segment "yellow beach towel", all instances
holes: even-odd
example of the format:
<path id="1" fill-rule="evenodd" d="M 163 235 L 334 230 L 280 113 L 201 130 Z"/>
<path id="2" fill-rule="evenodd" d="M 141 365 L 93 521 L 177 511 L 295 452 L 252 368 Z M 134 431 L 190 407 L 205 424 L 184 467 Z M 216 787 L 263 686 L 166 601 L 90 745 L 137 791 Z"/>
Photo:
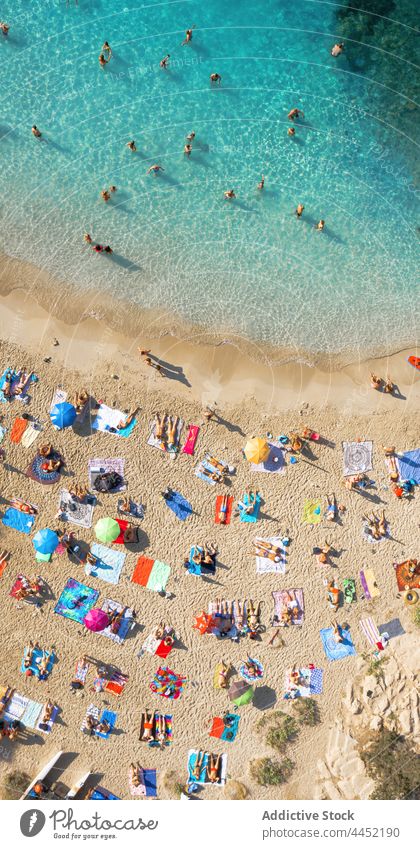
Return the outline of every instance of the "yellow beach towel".
<path id="1" fill-rule="evenodd" d="M 304 504 L 302 521 L 303 523 L 315 525 L 320 523 L 322 520 L 322 508 L 321 501 L 317 500 L 307 500 Z"/>

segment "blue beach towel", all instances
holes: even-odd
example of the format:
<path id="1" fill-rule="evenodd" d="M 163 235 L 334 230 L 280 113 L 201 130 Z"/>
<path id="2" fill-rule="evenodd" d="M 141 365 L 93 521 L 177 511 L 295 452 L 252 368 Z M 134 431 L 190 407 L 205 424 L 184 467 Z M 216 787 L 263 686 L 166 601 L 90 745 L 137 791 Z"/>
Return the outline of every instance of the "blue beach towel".
<path id="1" fill-rule="evenodd" d="M 331 661 L 339 660 L 347 656 L 356 655 L 356 650 L 350 636 L 350 631 L 342 628 L 341 632 L 343 639 L 341 643 L 336 643 L 333 636 L 333 628 L 325 628 L 320 631 L 321 638 L 326 656 Z"/>
<path id="2" fill-rule="evenodd" d="M 202 763 L 200 774 L 200 778 L 198 779 L 193 776 L 193 770 L 197 761 L 199 754 L 200 753 L 196 751 L 194 751 L 189 754 L 188 763 L 188 775 L 189 781 L 199 784 L 204 784 L 206 780 L 206 769 L 208 761 L 208 753 L 205 753 Z"/>
<path id="3" fill-rule="evenodd" d="M 225 727 L 220 739 L 230 742 L 234 741 L 238 732 L 240 716 L 236 714 L 227 714 L 226 717 L 230 722 L 230 725 Z"/>
<path id="4" fill-rule="evenodd" d="M 88 612 L 94 607 L 99 596 L 99 592 L 83 584 L 72 578 L 70 578 L 67 582 L 60 596 L 54 609 L 55 613 L 83 624 L 83 621 Z"/>
<path id="5" fill-rule="evenodd" d="M 43 709 L 44 705 L 33 700 L 29 700 L 24 712 L 20 720 L 24 726 L 28 728 L 35 729 L 37 725 L 41 712 Z"/>
<path id="6" fill-rule="evenodd" d="M 95 731 L 96 736 L 100 737 L 103 739 L 108 739 L 115 725 L 117 717 L 116 713 L 108 710 L 104 710 L 100 718 L 100 722 L 104 721 L 108 722 L 110 726 L 110 730 L 106 733 L 102 733 L 97 731 Z"/>
<path id="7" fill-rule="evenodd" d="M 2 522 L 4 526 L 15 529 L 16 530 L 27 535 L 30 534 L 32 528 L 36 518 L 35 515 L 26 514 L 14 508 L 10 507 L 6 511 L 3 517 Z"/>
<path id="8" fill-rule="evenodd" d="M 107 790 L 98 785 L 95 789 L 91 797 L 89 797 L 93 800 L 120 800 L 120 797 L 118 797 Z"/>
<path id="9" fill-rule="evenodd" d="M 164 499 L 168 507 L 181 521 L 185 521 L 188 516 L 192 513 L 192 506 L 180 493 L 176 492 L 172 492 L 170 496 Z"/>
<path id="10" fill-rule="evenodd" d="M 200 546 L 192 546 L 190 550 L 189 566 L 188 569 L 189 574 L 202 575 L 202 568 L 201 564 L 198 564 L 193 561 L 193 557 L 196 550 L 198 550 L 200 553 L 203 552 L 203 548 Z"/>
<path id="11" fill-rule="evenodd" d="M 96 565 L 86 564 L 85 571 L 86 574 L 103 580 L 108 583 L 115 584 L 119 582 L 120 575 L 126 558 L 126 554 L 122 552 L 113 550 L 103 545 L 94 543 L 91 548 L 92 553 L 99 558 Z"/>
<path id="12" fill-rule="evenodd" d="M 416 484 L 420 485 L 420 449 L 413 449 L 413 450 L 406 452 L 398 458 L 398 462 L 401 480 L 412 480 L 416 482 Z"/>
<path id="13" fill-rule="evenodd" d="M 255 498 L 253 512 L 251 513 L 247 513 L 243 510 L 240 509 L 240 521 L 243 523 L 255 523 L 258 518 L 261 500 L 259 493 Z M 247 506 L 249 503 L 249 497 L 246 493 L 242 500 Z"/>
<path id="14" fill-rule="evenodd" d="M 143 779 L 144 785 L 146 789 L 146 797 L 157 797 L 157 782 L 156 769 L 143 769 Z"/>
<path id="15" fill-rule="evenodd" d="M 3 391 L 3 387 L 7 372 L 11 371 L 10 372 L 12 376 L 11 385 L 12 387 L 13 382 L 16 378 L 18 374 L 15 370 L 6 368 L 0 378 L 0 402 L 5 403 L 9 402 L 13 398 L 13 394 L 10 398 L 5 396 Z"/>
<path id="16" fill-rule="evenodd" d="M 36 661 L 41 659 L 43 655 L 42 649 L 34 648 L 32 652 L 32 661 L 30 667 L 25 667 L 23 657 L 21 663 L 21 671 L 24 675 L 30 669 L 33 675 L 39 678 L 39 667 Z M 47 676 L 51 673 L 55 659 L 55 655 L 53 651 L 52 654 L 48 661 L 47 670 Z"/>

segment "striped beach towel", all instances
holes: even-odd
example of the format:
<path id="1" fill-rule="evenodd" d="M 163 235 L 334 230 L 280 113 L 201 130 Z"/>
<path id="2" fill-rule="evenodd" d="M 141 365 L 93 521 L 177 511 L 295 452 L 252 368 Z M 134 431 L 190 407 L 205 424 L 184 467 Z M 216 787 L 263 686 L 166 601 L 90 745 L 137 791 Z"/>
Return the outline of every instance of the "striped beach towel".
<path id="1" fill-rule="evenodd" d="M 160 592 L 164 591 L 168 581 L 171 569 L 170 566 L 160 561 L 141 556 L 138 560 L 132 576 L 131 581 L 145 587 L 151 591 Z"/>

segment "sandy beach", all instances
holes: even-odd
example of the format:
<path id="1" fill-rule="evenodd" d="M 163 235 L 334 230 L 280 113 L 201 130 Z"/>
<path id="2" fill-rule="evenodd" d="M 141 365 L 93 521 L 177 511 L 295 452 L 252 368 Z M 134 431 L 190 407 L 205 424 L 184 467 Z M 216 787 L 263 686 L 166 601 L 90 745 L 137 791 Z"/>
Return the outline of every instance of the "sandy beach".
<path id="1" fill-rule="evenodd" d="M 228 777 L 243 782 L 252 798 L 312 798 L 318 760 L 324 756 L 331 725 L 340 713 L 345 687 L 356 671 L 354 656 L 332 663 L 326 659 L 318 631 L 330 625 L 333 615 L 325 599 L 324 577 L 357 578 L 360 568 L 373 567 L 381 595 L 370 602 L 362 599 L 358 580 L 358 601 L 339 609 L 337 620 L 348 624 L 358 655 L 369 649 L 357 624 L 363 616 L 373 616 L 378 625 L 399 617 L 406 634 L 391 641 L 388 651 L 392 656 L 414 631 L 411 614 L 398 596 L 393 564 L 418 555 L 418 498 L 400 501 L 391 493 L 381 445 L 395 445 L 399 453 L 417 446 L 420 374 L 405 361 L 415 348 L 371 361 L 360 358 L 337 369 L 273 361 L 264 351 L 244 350 L 243 339 L 210 346 L 204 340 L 150 332 L 117 332 L 79 307 L 79 318 L 51 314 L 22 288 L 26 268 L 11 287 L 1 287 L 1 366 L 25 367 L 39 375 L 26 411 L 46 424 L 39 443 L 50 441 L 65 456 L 66 468 L 59 484 L 44 488 L 24 475 L 36 448 L 10 443 L 10 429 L 23 408 L 17 401 L 0 405 L 5 461 L 1 464 L 3 513 L 12 494 L 39 507 L 35 529 L 59 527 L 56 517 L 62 487 L 74 482 L 87 485 L 88 461 L 93 458 L 123 457 L 130 496 L 146 505 L 140 544 L 128 554 L 117 586 L 85 574 L 83 567 L 55 554 L 50 564 L 35 564 L 32 538 L 1 526 L 1 547 L 12 553 L 0 581 L 2 600 L 1 634 L 3 653 L 1 682 L 40 702 L 49 697 L 61 707 L 51 735 L 30 735 L 27 741 L 2 743 L 0 773 L 17 767 L 31 775 L 60 748 L 75 755 L 65 779 L 68 784 L 90 769 L 101 784 L 123 799 L 129 798 L 127 775 L 131 760 L 157 770 L 159 798 L 168 798 L 163 776 L 172 770 L 185 782 L 189 748 L 228 754 Z M 287 752 L 295 764 L 291 780 L 280 788 L 260 787 L 250 779 L 249 764 L 254 758 L 274 755 L 255 726 L 263 714 L 271 709 L 291 711 L 284 698 L 284 672 L 294 664 L 304 667 L 311 663 L 324 670 L 323 693 L 317 697 L 321 722 L 313 728 L 304 728 Z M 100 591 L 99 604 L 107 597 L 136 609 L 138 626 L 121 646 L 53 613 L 55 602 L 70 576 Z M 70 400 L 84 386 L 95 399 L 123 411 L 139 405 L 138 423 L 128 439 L 91 430 L 89 416 L 81 428 L 54 431 L 47 417 L 55 388 L 64 387 Z M 232 744 L 208 737 L 211 718 L 222 715 L 231 705 L 225 692 L 213 688 L 214 667 L 223 658 L 237 669 L 249 652 L 263 663 L 265 673 L 252 704 L 240 708 L 239 734 Z M 191 629 L 194 617 L 217 598 L 262 600 L 262 640 L 222 641 Z M 316 429 L 326 441 L 312 444 L 309 456 L 298 455 L 296 464 L 286 463 L 285 474 L 257 474 L 241 455 L 247 438 L 290 433 L 306 425 Z M 162 620 L 174 627 L 181 640 L 170 656 L 168 665 L 187 679 L 181 699 L 169 703 L 150 692 L 149 686 L 159 662 L 153 655 L 136 656 L 144 640 Z M 146 444 L 155 410 L 182 417 L 186 428 L 192 422 L 201 428 L 193 458 L 182 453 L 174 460 Z M 93 676 L 83 691 L 73 694 L 69 687 L 76 662 L 82 654 L 118 666 L 130 679 L 119 699 L 89 692 Z M 368 496 L 342 489 L 343 466 L 342 441 L 373 440 L 373 488 Z M 304 625 L 282 629 L 282 647 L 270 647 L 273 590 L 303 588 L 305 603 Z M 227 528 L 214 523 L 216 494 L 231 494 L 237 502 L 249 486 L 258 487 L 263 501 L 257 525 L 242 524 L 235 517 Z M 138 741 L 140 714 L 145 709 L 168 709 L 173 715 L 173 744 L 162 752 Z M 253 545 L 254 536 L 265 537 L 290 536 L 285 574 L 257 574 Z M 167 599 L 129 581 L 140 552 L 171 565 Z M 47 683 L 20 674 L 20 661 L 28 637 L 56 650 L 58 660 Z M 52 596 L 39 613 L 8 595 L 18 572 L 43 575 Z M 192 544 L 212 540 L 220 548 L 216 575 L 205 579 L 187 573 L 182 564 Z M 86 738 L 80 729 L 89 702 L 117 711 L 116 729 L 108 741 Z M 194 476 L 194 468 L 207 449 L 236 468 L 229 486 L 211 486 Z M 306 499 L 320 499 L 324 512 L 327 496 L 334 492 L 346 508 L 339 522 L 308 525 L 301 522 Z M 391 537 L 375 545 L 362 536 L 364 512 L 385 509 Z M 160 494 L 168 486 L 186 496 L 194 511 L 183 523 L 168 509 Z M 399 388 L 393 397 L 369 389 L 370 369 L 384 376 L 389 373 Z M 333 566 L 320 568 L 311 550 L 328 538 L 337 552 Z M 116 515 L 117 496 L 103 495 L 95 508 L 94 519 Z M 164 377 L 145 365 L 136 350 L 151 347 L 156 361 L 163 364 Z M 86 544 L 94 542 L 94 531 L 69 526 Z M 218 416 L 205 425 L 202 411 L 205 404 L 215 405 Z M 223 798 L 223 788 L 205 788 L 204 798 Z"/>

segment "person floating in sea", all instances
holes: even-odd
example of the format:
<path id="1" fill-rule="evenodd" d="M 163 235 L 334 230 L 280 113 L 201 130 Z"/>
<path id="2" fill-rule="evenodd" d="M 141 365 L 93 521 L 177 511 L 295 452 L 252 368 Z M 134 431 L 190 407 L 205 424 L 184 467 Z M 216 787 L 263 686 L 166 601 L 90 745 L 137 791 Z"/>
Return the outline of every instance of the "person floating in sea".
<path id="1" fill-rule="evenodd" d="M 287 134 L 292 137 L 296 135 L 296 131 L 294 127 L 289 127 L 291 128 L 288 128 Z"/>
<path id="2" fill-rule="evenodd" d="M 191 155 L 192 149 L 192 145 L 189 143 L 188 143 L 184 145 L 184 154 L 189 157 Z"/>
<path id="3" fill-rule="evenodd" d="M 316 225 L 315 223 L 314 228 L 318 231 L 323 231 L 325 227 L 325 220 L 321 219 L 320 220 Z"/>
<path id="4" fill-rule="evenodd" d="M 295 107 L 295 108 L 291 109 L 288 114 L 288 118 L 291 122 L 301 117 L 303 120 L 304 116 L 304 115 L 303 111 Z"/>
<path id="5" fill-rule="evenodd" d="M 259 190 L 263 190 L 265 182 L 265 180 L 264 173 L 263 175 L 262 173 L 260 182 L 257 185 L 257 189 Z"/>
<path id="6" fill-rule="evenodd" d="M 159 171 L 163 171 L 165 170 L 161 165 L 157 164 L 154 164 L 150 166 L 147 171 L 146 174 L 149 174 L 153 172 L 156 175 Z"/>
<path id="7" fill-rule="evenodd" d="M 160 67 L 163 69 L 167 69 L 168 67 L 168 63 L 170 56 L 170 54 L 166 54 L 161 60 L 160 63 Z"/>
<path id="8" fill-rule="evenodd" d="M 41 138 L 42 137 L 42 133 L 39 130 L 36 125 L 33 125 L 31 129 L 32 134 L 37 138 Z"/>
<path id="9" fill-rule="evenodd" d="M 344 50 L 344 43 L 342 42 L 334 45 L 331 50 L 331 54 L 334 58 L 335 57 L 339 56 Z"/>
<path id="10" fill-rule="evenodd" d="M 186 137 L 186 141 L 190 143 L 192 143 L 196 135 L 197 134 L 193 131 L 191 131 Z"/>
<path id="11" fill-rule="evenodd" d="M 298 217 L 296 218 L 301 218 L 302 215 L 304 210 L 304 205 L 300 203 L 296 206 L 295 212 L 294 214 Z"/>
<path id="12" fill-rule="evenodd" d="M 233 189 L 231 189 L 224 192 L 224 198 L 230 200 L 236 198 L 236 195 Z"/>
<path id="13" fill-rule="evenodd" d="M 102 52 L 107 59 L 108 62 L 111 59 L 112 55 L 112 51 L 110 46 L 108 42 L 106 40 L 102 46 Z"/>
<path id="14" fill-rule="evenodd" d="M 100 53 L 98 60 L 101 67 L 104 68 L 106 64 L 110 61 L 110 57 L 106 58 L 105 54 L 104 53 Z"/>
<path id="15" fill-rule="evenodd" d="M 133 152 L 137 152 L 137 148 L 134 140 L 130 141 L 125 145 Z"/>
<path id="16" fill-rule="evenodd" d="M 213 83 L 221 84 L 221 75 L 217 73 L 212 73 L 210 76 L 210 82 Z"/>
<path id="17" fill-rule="evenodd" d="M 105 201 L 103 202 L 107 202 L 110 200 L 111 196 L 108 190 L 102 190 L 100 194 L 100 197 Z"/>
<path id="18" fill-rule="evenodd" d="M 5 22 L 1 21 L 0 24 L 0 31 L 4 34 L 2 35 L 7 36 L 9 32 L 10 26 Z"/>
<path id="19" fill-rule="evenodd" d="M 182 43 L 181 42 L 181 46 L 183 46 L 191 42 L 193 37 L 193 29 L 196 27 L 194 26 L 191 28 L 186 30 L 185 37 Z"/>

